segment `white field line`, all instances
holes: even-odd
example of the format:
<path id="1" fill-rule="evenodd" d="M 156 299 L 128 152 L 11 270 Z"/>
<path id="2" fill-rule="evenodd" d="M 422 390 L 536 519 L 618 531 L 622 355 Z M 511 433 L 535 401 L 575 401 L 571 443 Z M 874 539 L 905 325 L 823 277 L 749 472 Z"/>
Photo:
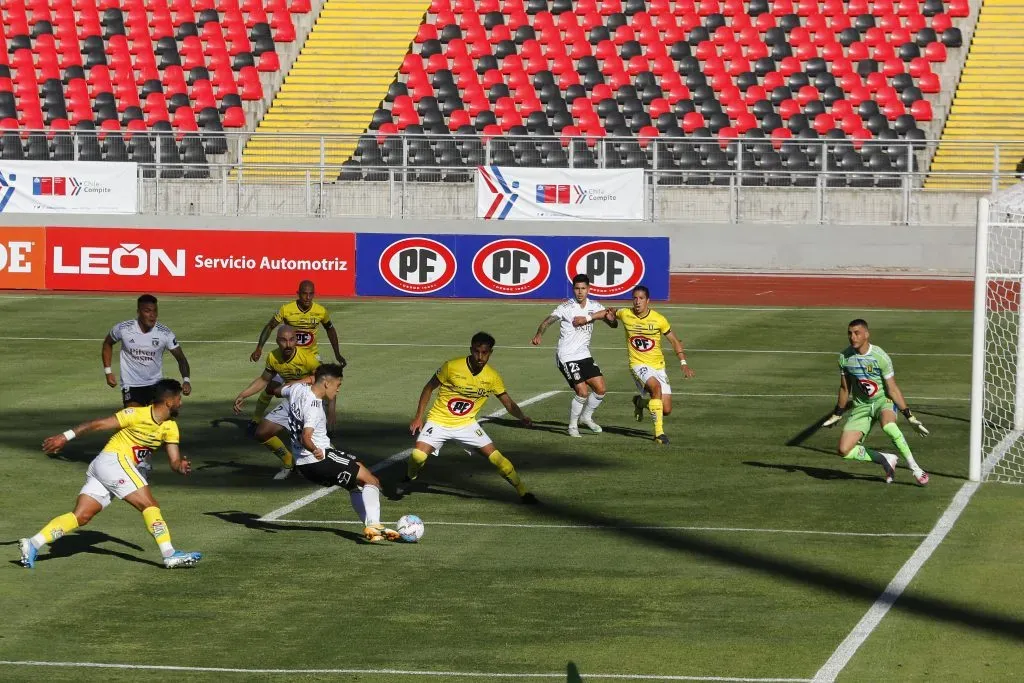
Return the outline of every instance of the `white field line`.
<path id="1" fill-rule="evenodd" d="M 580 530 L 645 530 L 668 531 L 726 532 L 809 535 L 881 538 L 923 538 L 928 535 L 924 533 L 879 533 L 789 529 L 730 527 L 686 526 L 602 525 L 562 524 L 494 523 L 474 522 L 445 522 L 432 520 L 429 524 L 440 526 L 500 528 L 529 529 Z M 356 525 L 362 522 L 355 520 L 338 520 L 288 519 L 279 521 L 283 523 L 337 525 Z"/>
<path id="2" fill-rule="evenodd" d="M 338 486 L 320 488 L 305 496 L 260 517 L 257 521 L 285 521 L 280 518 L 338 490 Z M 370 471 L 375 473 L 385 469 L 395 463 L 406 459 L 411 453 L 412 449 L 408 448 L 396 453 L 370 467 Z M 548 391 L 529 398 L 519 403 L 521 407 L 543 400 L 561 392 L 557 391 Z M 504 416 L 508 412 L 503 408 L 480 419 L 483 421 Z"/>
<path id="3" fill-rule="evenodd" d="M 815 675 L 813 680 L 817 683 L 830 683 L 834 681 L 903 593 L 921 568 L 946 537 L 980 485 L 975 482 L 966 482 L 960 489 L 931 531 L 849 634 Z"/>
<path id="4" fill-rule="evenodd" d="M 549 679 L 565 681 L 566 672 L 538 673 L 513 673 L 408 670 L 396 669 L 288 669 L 209 667 L 81 662 L 56 662 L 0 660 L 0 665 L 73 668 L 87 668 L 184 672 L 238 673 L 243 674 L 279 674 L 288 675 L 333 674 L 395 676 L 457 677 L 479 679 Z M 741 677 L 630 674 L 597 674 L 587 673 L 582 676 L 587 680 L 642 680 L 665 681 L 700 681 L 738 683 L 812 683 L 808 678 L 763 678 Z"/>
<path id="5" fill-rule="evenodd" d="M 800 355 L 814 355 L 837 356 L 839 352 L 831 351 L 769 349 L 715 349 L 691 347 L 688 352 L 711 353 Z M 466 342 L 458 342 L 439 344 L 404 342 L 358 342 L 342 341 L 341 346 L 370 347 L 456 348 L 466 348 Z M 54 337 L 34 337 L 0 336 L 0 341 L 41 341 L 64 342 L 101 342 L 102 338 Z M 893 352 L 889 355 L 904 357 L 970 357 L 971 353 L 912 353 Z M 252 345 L 252 340 L 194 340 L 180 339 L 181 344 L 219 344 Z M 538 347 L 530 345 L 499 345 L 499 349 L 516 350 L 530 350 L 537 351 Z M 621 351 L 625 348 L 621 345 L 609 347 L 591 346 L 593 350 Z"/>

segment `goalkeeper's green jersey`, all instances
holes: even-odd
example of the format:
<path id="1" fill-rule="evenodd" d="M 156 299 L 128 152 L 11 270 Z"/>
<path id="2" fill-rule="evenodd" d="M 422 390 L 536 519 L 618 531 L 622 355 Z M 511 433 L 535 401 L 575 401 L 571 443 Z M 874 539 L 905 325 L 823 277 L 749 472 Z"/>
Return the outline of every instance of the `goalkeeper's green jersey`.
<path id="1" fill-rule="evenodd" d="M 885 380 L 894 376 L 892 361 L 887 353 L 881 347 L 870 345 L 865 354 L 859 354 L 852 346 L 847 348 L 839 355 L 839 365 L 841 372 L 845 375 L 852 399 L 857 403 L 870 403 L 876 401 L 886 400 Z"/>

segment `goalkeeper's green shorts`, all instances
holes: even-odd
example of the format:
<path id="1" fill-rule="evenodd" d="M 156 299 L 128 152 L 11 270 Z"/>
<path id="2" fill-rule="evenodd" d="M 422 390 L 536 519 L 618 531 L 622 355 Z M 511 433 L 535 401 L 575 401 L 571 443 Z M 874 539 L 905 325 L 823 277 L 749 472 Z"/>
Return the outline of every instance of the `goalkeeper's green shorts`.
<path id="1" fill-rule="evenodd" d="M 854 431 L 861 432 L 865 438 L 876 422 L 880 421 L 882 414 L 887 411 L 897 412 L 895 406 L 891 400 L 885 398 L 869 402 L 854 402 L 842 431 Z"/>

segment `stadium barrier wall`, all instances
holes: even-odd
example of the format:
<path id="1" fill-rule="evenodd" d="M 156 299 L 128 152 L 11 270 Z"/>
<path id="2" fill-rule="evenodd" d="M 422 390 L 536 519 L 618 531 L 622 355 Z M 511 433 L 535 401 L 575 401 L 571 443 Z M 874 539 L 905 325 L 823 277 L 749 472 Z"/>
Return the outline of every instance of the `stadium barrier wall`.
<path id="1" fill-rule="evenodd" d="M 175 215 L 119 216 L 61 216 L 60 223 L 65 226 L 82 226 L 192 230 L 337 232 L 344 231 L 367 233 L 501 235 L 509 232 L 521 236 L 594 236 L 669 237 L 671 242 L 669 268 L 671 272 L 707 271 L 802 272 L 903 274 L 964 277 L 973 274 L 974 226 L 882 226 L 858 224 L 822 225 L 803 223 L 754 223 L 720 224 L 703 222 L 696 216 L 692 222 L 637 222 L 629 223 L 520 221 L 502 224 L 477 220 L 453 220 L 349 219 L 214 217 Z M 0 226 L 43 226 L 54 223 L 53 217 L 0 215 Z"/>

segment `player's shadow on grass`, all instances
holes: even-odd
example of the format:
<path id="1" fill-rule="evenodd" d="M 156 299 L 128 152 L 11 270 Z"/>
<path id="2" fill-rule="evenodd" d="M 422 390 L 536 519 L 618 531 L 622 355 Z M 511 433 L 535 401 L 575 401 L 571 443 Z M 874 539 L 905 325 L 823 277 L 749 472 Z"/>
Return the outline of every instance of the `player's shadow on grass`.
<path id="1" fill-rule="evenodd" d="M 101 544 L 114 543 L 134 551 L 147 552 L 143 547 L 99 531 L 87 529 L 81 529 L 56 541 L 45 550 L 37 557 L 37 563 L 58 559 L 65 559 L 83 553 L 114 557 L 124 560 L 162 568 L 164 564 L 129 553 L 102 547 Z M 20 560 L 15 560 L 10 563 L 20 567 Z"/>
<path id="2" fill-rule="evenodd" d="M 601 425 L 605 433 L 633 438 L 640 438 L 648 441 L 652 441 L 653 431 L 650 429 L 645 430 L 632 427 L 626 427 L 614 425 Z"/>
<path id="3" fill-rule="evenodd" d="M 485 425 L 489 424 L 498 425 L 515 429 L 528 429 L 534 431 L 539 431 L 565 434 L 566 428 L 564 425 L 553 421 L 537 420 L 533 420 L 531 427 L 524 426 L 518 419 L 507 417 L 489 418 Z"/>
<path id="4" fill-rule="evenodd" d="M 404 500 L 416 494 L 424 494 L 448 496 L 464 499 L 494 500 L 492 496 L 461 489 L 447 484 L 438 484 L 432 485 L 426 481 L 417 480 L 403 485 L 398 478 L 393 477 L 381 479 L 384 489 L 383 493 L 389 501 L 395 502 Z"/>
<path id="5" fill-rule="evenodd" d="M 970 424 L 970 417 L 955 416 L 944 412 L 942 412 L 938 409 L 927 406 L 915 405 L 912 411 L 916 414 Z"/>
<path id="6" fill-rule="evenodd" d="M 855 474 L 833 469 L 787 464 L 777 464 L 752 461 L 744 461 L 743 464 L 754 467 L 777 469 L 791 473 L 801 472 L 813 478 L 821 480 L 865 480 L 878 481 L 880 477 L 876 476 Z"/>
<path id="7" fill-rule="evenodd" d="M 307 526 L 299 524 L 281 523 L 276 523 L 272 521 L 261 521 L 258 515 L 252 513 L 235 510 L 219 511 L 203 512 L 204 515 L 215 517 L 223 521 L 244 526 L 247 528 L 262 531 L 268 533 L 306 531 L 331 533 L 344 539 L 359 542 L 364 540 L 361 534 L 343 529 L 325 526 Z"/>

